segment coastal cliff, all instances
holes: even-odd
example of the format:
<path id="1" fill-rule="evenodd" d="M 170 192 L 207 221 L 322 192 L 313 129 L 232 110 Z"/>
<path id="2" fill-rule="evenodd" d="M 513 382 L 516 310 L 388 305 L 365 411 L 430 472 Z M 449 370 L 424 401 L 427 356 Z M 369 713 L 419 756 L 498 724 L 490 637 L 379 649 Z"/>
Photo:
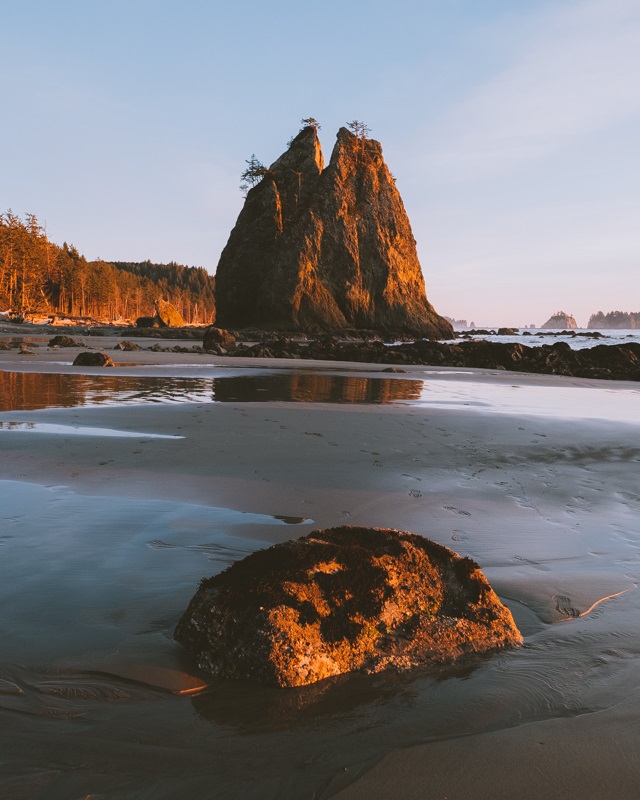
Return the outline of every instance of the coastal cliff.
<path id="1" fill-rule="evenodd" d="M 315 126 L 307 126 L 293 139 L 287 151 L 266 170 L 262 180 L 248 192 L 247 199 L 218 264 L 216 280 L 217 326 L 237 328 L 252 326 L 290 330 L 337 330 L 347 328 L 372 329 L 432 338 L 453 337 L 451 324 L 435 312 L 427 297 L 410 223 L 395 182 L 383 158 L 381 144 L 341 129 L 326 169 Z"/>

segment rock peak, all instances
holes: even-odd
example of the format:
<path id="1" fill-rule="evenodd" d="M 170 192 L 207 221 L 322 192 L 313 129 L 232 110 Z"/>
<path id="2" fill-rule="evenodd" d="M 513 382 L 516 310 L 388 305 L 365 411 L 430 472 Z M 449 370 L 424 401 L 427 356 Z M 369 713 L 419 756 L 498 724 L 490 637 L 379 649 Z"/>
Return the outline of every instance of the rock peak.
<path id="1" fill-rule="evenodd" d="M 345 127 L 339 130 L 329 164 L 325 167 L 316 128 L 310 125 L 299 132 L 285 152 L 272 164 L 262 181 L 250 191 L 218 264 L 216 284 L 218 314 L 217 324 L 226 327 L 259 326 L 278 329 L 333 330 L 348 328 L 373 329 L 434 338 L 453 337 L 451 325 L 436 313 L 428 301 L 410 223 L 393 178 L 385 162 L 379 142 L 355 135 Z"/>
<path id="2" fill-rule="evenodd" d="M 324 160 L 321 146 L 316 129 L 312 126 L 307 126 L 300 131 L 291 141 L 287 149 L 270 167 L 270 171 L 276 171 L 289 168 L 309 166 L 313 165 L 320 174 L 324 167 Z"/>

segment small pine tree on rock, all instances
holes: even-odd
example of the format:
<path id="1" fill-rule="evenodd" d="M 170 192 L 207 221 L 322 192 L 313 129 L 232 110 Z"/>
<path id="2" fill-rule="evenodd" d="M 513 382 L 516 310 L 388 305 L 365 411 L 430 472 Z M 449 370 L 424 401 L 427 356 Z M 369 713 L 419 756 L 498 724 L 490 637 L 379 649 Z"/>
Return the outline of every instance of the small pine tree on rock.
<path id="1" fill-rule="evenodd" d="M 256 185 L 268 174 L 269 170 L 258 159 L 254 153 L 250 158 L 244 162 L 249 166 L 240 175 L 242 182 L 240 188 L 246 198 L 249 189 Z"/>

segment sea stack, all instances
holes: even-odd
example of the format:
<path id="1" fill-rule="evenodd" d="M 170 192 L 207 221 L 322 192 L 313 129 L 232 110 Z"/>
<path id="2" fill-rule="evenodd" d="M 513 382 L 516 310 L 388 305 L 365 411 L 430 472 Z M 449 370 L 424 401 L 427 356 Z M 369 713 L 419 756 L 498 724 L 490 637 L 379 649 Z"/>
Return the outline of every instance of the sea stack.
<path id="1" fill-rule="evenodd" d="M 409 220 L 393 178 L 383 158 L 381 144 L 341 128 L 329 163 L 326 169 L 316 128 L 308 125 L 292 140 L 287 151 L 268 168 L 259 183 L 249 190 L 246 201 L 219 261 L 216 276 L 217 326 L 228 328 L 257 327 L 278 330 L 332 331 L 349 328 L 370 329 L 431 338 L 453 338 L 451 324 L 435 312 L 426 295 L 424 281 Z"/>
<path id="2" fill-rule="evenodd" d="M 578 327 L 575 318 L 571 315 L 563 311 L 558 311 L 549 318 L 544 324 L 539 327 L 542 329 L 575 329 Z"/>

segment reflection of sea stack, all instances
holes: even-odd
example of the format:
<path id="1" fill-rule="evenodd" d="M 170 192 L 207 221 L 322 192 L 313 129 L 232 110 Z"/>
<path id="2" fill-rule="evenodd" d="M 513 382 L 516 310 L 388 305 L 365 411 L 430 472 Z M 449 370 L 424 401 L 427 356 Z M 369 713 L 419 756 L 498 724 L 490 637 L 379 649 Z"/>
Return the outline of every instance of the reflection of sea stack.
<path id="1" fill-rule="evenodd" d="M 575 329 L 578 327 L 575 319 L 572 315 L 568 314 L 563 311 L 558 311 L 549 318 L 541 327 L 541 329 Z"/>
<path id="2" fill-rule="evenodd" d="M 335 330 L 349 327 L 386 330 L 436 338 L 452 337 L 451 325 L 436 313 L 428 301 L 410 224 L 393 178 L 384 161 L 380 144 L 340 129 L 330 162 L 326 168 L 315 127 L 305 127 L 293 140 L 288 149 L 268 170 L 260 182 L 250 192 L 220 259 L 216 276 L 217 325 L 225 327 L 259 326 L 280 329 L 314 329 Z"/>

